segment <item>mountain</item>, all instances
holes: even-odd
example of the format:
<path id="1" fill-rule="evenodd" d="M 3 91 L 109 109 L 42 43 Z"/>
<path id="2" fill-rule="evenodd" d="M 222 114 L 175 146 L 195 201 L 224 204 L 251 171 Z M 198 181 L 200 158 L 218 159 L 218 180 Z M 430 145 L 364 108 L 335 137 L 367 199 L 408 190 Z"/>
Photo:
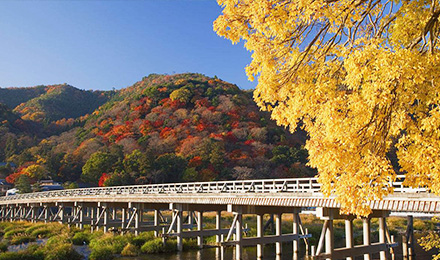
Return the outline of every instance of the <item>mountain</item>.
<path id="1" fill-rule="evenodd" d="M 110 92 L 85 92 L 67 85 L 57 85 L 44 88 L 46 92 L 23 103 L 14 108 L 15 116 L 19 115 L 24 122 L 44 123 L 43 134 L 33 136 L 34 143 L 25 148 L 11 149 L 11 141 L 8 149 L 17 152 L 3 156 L 4 160 L 13 162 L 21 167 L 8 177 L 12 183 L 19 174 L 27 174 L 36 180 L 49 177 L 59 181 L 86 182 L 95 185 L 114 185 L 152 183 L 190 181 L 311 176 L 315 174 L 314 170 L 307 167 L 307 152 L 302 148 L 308 135 L 299 129 L 294 135 L 275 124 L 268 113 L 260 111 L 252 99 L 252 91 L 241 90 L 235 85 L 216 78 L 210 78 L 200 74 L 188 73 L 173 75 L 161 75 L 153 74 L 127 88 Z"/>

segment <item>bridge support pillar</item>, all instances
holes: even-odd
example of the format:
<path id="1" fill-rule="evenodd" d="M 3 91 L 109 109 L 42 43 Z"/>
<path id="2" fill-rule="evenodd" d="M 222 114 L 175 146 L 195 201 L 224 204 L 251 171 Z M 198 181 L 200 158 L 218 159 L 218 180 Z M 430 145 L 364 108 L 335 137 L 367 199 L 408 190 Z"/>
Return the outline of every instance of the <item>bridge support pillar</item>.
<path id="1" fill-rule="evenodd" d="M 221 242 L 222 239 L 221 238 L 220 229 L 221 231 L 221 211 L 217 211 L 216 214 L 216 228 L 219 232 L 216 236 L 216 241 L 217 243 Z"/>
<path id="2" fill-rule="evenodd" d="M 8 212 L 7 216 L 5 220 L 8 221 L 12 221 L 13 207 L 10 205 L 8 205 Z"/>
<path id="3" fill-rule="evenodd" d="M 99 225 L 101 213 L 101 209 L 98 204 L 95 209 L 95 222 L 94 220 L 95 224 L 94 223 L 95 227 L 95 230 L 98 231 L 99 229 Z"/>
<path id="4" fill-rule="evenodd" d="M 140 225 L 142 221 L 142 214 L 143 210 L 140 203 L 136 203 L 135 206 L 135 210 L 136 208 L 134 215 L 135 213 L 134 220 L 134 232 L 136 236 L 139 235 L 140 231 Z"/>
<path id="5" fill-rule="evenodd" d="M 300 218 L 298 209 L 297 211 L 296 209 L 293 214 L 293 227 L 292 225 L 293 230 L 292 234 L 296 235 L 300 235 L 299 234 Z M 296 240 L 297 239 L 293 240 L 293 247 L 292 245 L 293 256 L 294 260 L 300 259 L 298 258 L 299 248 L 299 240 L 300 239 Z"/>
<path id="6" fill-rule="evenodd" d="M 263 222 L 264 214 L 257 214 L 257 227 L 256 225 L 257 233 L 257 237 L 259 238 L 263 237 L 263 227 L 264 229 Z M 264 244 L 259 243 L 258 245 L 257 243 L 257 258 L 260 259 L 263 257 L 264 253 Z"/>
<path id="7" fill-rule="evenodd" d="M 15 220 L 19 220 L 21 208 L 17 206 L 14 206 L 14 210 L 13 219 L 12 217 L 11 221 Z"/>
<path id="8" fill-rule="evenodd" d="M 371 238 L 370 222 L 370 218 L 364 218 L 363 220 L 362 218 L 363 224 L 363 245 L 370 245 L 371 243 L 370 236 Z M 364 254 L 364 260 L 371 260 L 371 254 Z"/>
<path id="9" fill-rule="evenodd" d="M 66 212 L 64 204 L 61 203 L 59 206 L 59 212 L 60 220 L 59 222 L 63 224 L 64 223 L 66 222 Z"/>
<path id="10" fill-rule="evenodd" d="M 193 211 L 188 211 L 187 214 L 188 214 L 187 218 L 188 222 L 187 221 L 188 226 L 188 230 L 191 230 L 193 227 L 194 218 Z"/>
<path id="11" fill-rule="evenodd" d="M 33 223 L 37 222 L 36 221 L 36 210 L 35 206 L 32 205 L 30 211 L 31 209 L 30 217 L 30 221 Z"/>
<path id="12" fill-rule="evenodd" d="M 0 220 L 1 221 L 3 222 L 5 217 L 6 206 L 2 205 L 1 208 L 1 209 L 0 213 L 1 211 L 0 215 L 1 219 Z"/>
<path id="13" fill-rule="evenodd" d="M 50 207 L 48 205 L 44 205 L 44 223 L 47 223 L 49 220 L 49 215 Z"/>
<path id="14" fill-rule="evenodd" d="M 153 224 L 155 228 L 154 232 L 154 236 L 158 238 L 159 232 L 157 228 L 160 224 L 159 218 L 160 218 L 159 214 L 159 210 L 155 209 L 154 211 L 154 215 Z"/>
<path id="15" fill-rule="evenodd" d="M 202 231 L 203 229 L 203 211 L 197 211 L 197 229 L 198 231 Z M 199 235 L 198 237 L 197 235 L 197 244 L 199 248 L 203 248 L 203 235 Z M 192 215 L 192 212 L 189 213 Z"/>
<path id="16" fill-rule="evenodd" d="M 126 224 L 127 212 L 125 207 L 124 207 L 122 208 L 121 209 L 121 232 L 123 235 L 126 227 Z"/>
<path id="17" fill-rule="evenodd" d="M 385 217 L 381 217 L 377 220 L 379 220 L 379 242 L 382 243 L 386 243 L 386 219 Z M 386 251 L 380 251 L 380 260 L 387 260 L 386 253 Z"/>
<path id="18" fill-rule="evenodd" d="M 241 260 L 242 258 L 242 244 L 241 246 L 242 238 L 242 215 L 241 211 L 236 213 L 235 212 L 236 216 L 235 230 L 236 230 L 235 234 L 236 234 L 235 238 L 237 242 L 236 246 L 235 259 L 237 260 Z"/>
<path id="19" fill-rule="evenodd" d="M 354 244 L 353 233 L 353 219 L 351 218 L 347 219 L 345 219 L 345 228 L 346 244 L 346 248 L 353 248 Z M 345 260 L 353 260 L 353 257 L 349 256 L 345 258 L 347 259 Z"/>
<path id="20" fill-rule="evenodd" d="M 414 239 L 414 235 L 413 230 L 414 232 L 413 223 L 413 215 L 412 217 L 411 215 L 407 217 L 407 229 L 405 233 L 402 237 L 402 248 L 403 258 L 407 260 L 412 260 L 414 256 L 415 258 L 414 243 L 415 243 Z"/>
<path id="21" fill-rule="evenodd" d="M 117 217 L 117 213 L 116 215 L 117 212 L 115 207 L 113 207 L 112 210 L 112 218 L 110 218 L 114 221 L 116 221 Z"/>
<path id="22" fill-rule="evenodd" d="M 182 209 L 182 205 L 176 205 L 175 218 L 176 216 L 176 233 L 178 234 L 177 237 L 177 250 L 179 251 L 183 251 L 183 245 L 182 230 L 183 218 Z"/>
<path id="23" fill-rule="evenodd" d="M 332 254 L 334 249 L 334 236 L 333 223 L 333 219 L 329 219 L 328 222 L 327 229 L 325 235 L 325 252 L 328 254 Z"/>
<path id="24" fill-rule="evenodd" d="M 277 213 L 276 215 L 275 213 L 275 235 L 278 236 L 282 236 L 282 215 L 281 213 Z M 276 255 L 281 255 L 282 253 L 282 242 L 277 242 L 275 243 L 276 251 Z"/>
<path id="25" fill-rule="evenodd" d="M 90 228 L 92 234 L 94 230 L 94 210 L 95 210 L 93 206 L 90 206 L 88 209 L 88 213 L 90 220 Z"/>
<path id="26" fill-rule="evenodd" d="M 101 203 L 101 215 L 103 219 L 103 232 L 106 233 L 108 232 L 109 213 L 109 208 L 107 204 L 108 203 Z M 99 221 L 99 219 L 97 220 Z M 98 223 L 99 226 L 99 222 Z"/>
<path id="27" fill-rule="evenodd" d="M 78 222 L 77 227 L 81 229 L 85 228 L 84 227 L 84 212 L 85 210 L 83 205 L 81 204 L 79 204 L 77 210 L 79 211 L 78 214 Z"/>

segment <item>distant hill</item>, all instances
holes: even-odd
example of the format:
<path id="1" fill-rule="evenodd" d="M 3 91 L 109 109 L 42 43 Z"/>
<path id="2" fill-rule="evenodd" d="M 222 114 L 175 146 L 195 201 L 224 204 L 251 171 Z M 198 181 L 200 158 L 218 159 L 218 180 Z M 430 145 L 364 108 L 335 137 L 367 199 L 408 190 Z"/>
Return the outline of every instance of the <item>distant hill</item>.
<path id="1" fill-rule="evenodd" d="M 15 109 L 14 108 L 22 103 L 26 102 L 43 94 L 46 93 L 46 86 L 40 85 L 40 86 L 21 88 L 0 88 L 0 103 L 4 104 L 11 109 Z"/>
<path id="2" fill-rule="evenodd" d="M 25 148 L 15 149 L 9 140 L 9 151 L 18 151 L 14 154 L 4 155 L 0 160 L 13 162 L 22 167 L 8 179 L 12 181 L 17 174 L 28 174 L 28 167 L 38 168 L 41 172 L 33 178 L 50 177 L 59 181 L 87 182 L 96 185 L 113 185 L 189 181 L 310 176 L 316 173 L 306 166 L 307 152 L 302 147 L 307 137 L 303 131 L 291 134 L 283 128 L 276 126 L 267 113 L 260 111 L 253 101 L 251 91 L 243 91 L 236 86 L 216 78 L 210 78 L 200 74 L 188 73 L 173 75 L 161 75 L 153 74 L 125 89 L 113 92 L 95 92 L 83 91 L 67 85 L 46 86 L 44 93 L 14 108 L 15 115 L 21 115 L 21 120 L 44 123 L 44 135 L 33 136 L 34 143 Z"/>
<path id="3" fill-rule="evenodd" d="M 63 118 L 76 118 L 92 112 L 108 100 L 108 92 L 96 91 L 88 91 L 80 90 L 69 85 L 64 84 L 62 85 L 57 85 L 47 86 L 44 88 L 45 92 L 38 96 L 20 104 L 14 108 L 14 111 L 22 115 L 22 119 L 40 122 L 49 122 L 59 120 Z"/>

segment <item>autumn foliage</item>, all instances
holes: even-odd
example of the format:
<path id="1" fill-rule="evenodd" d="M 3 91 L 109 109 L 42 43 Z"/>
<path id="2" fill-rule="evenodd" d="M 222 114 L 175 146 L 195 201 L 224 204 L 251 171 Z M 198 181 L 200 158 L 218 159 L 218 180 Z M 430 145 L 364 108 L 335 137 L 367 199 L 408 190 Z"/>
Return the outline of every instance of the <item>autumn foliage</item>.
<path id="1" fill-rule="evenodd" d="M 235 85 L 223 81 L 217 78 L 211 78 L 198 74 L 187 74 L 173 75 L 151 75 L 129 87 L 103 96 L 111 98 L 92 112 L 76 118 L 50 120 L 43 124 L 36 121 L 31 122 L 42 127 L 32 138 L 26 139 L 24 134 L 21 140 L 12 134 L 0 142 L 0 146 L 7 147 L 8 155 L 2 154 L 0 160 L 11 160 L 21 167 L 42 157 L 40 164 L 46 169 L 47 177 L 60 181 L 86 182 L 95 185 L 119 185 L 185 181 L 222 180 L 237 178 L 259 178 L 313 176 L 316 172 L 305 166 L 305 161 L 300 162 L 301 167 L 292 167 L 299 160 L 285 161 L 281 162 L 285 167 L 272 163 L 272 150 L 279 146 L 287 146 L 300 151 L 305 139 L 305 134 L 301 133 L 293 135 L 271 122 L 268 113 L 261 112 L 253 102 L 251 92 L 241 90 Z M 61 90 L 72 91 L 66 86 L 49 86 L 45 95 L 59 99 Z M 28 101 L 20 110 L 30 108 L 36 101 Z M 17 178 L 21 170 L 11 175 L 9 179 Z M 11 111 L 16 120 L 21 118 Z M 245 171 L 233 170 L 240 166 Z M 46 112 L 43 107 L 37 111 Z M 38 175 L 35 180 L 42 179 Z"/>
<path id="2" fill-rule="evenodd" d="M 440 79 L 439 25 L 440 7 L 437 1 L 343 1 L 309 0 L 303 1 L 219 0 L 224 12 L 213 24 L 218 34 L 229 39 L 234 43 L 244 39 L 246 48 L 252 52 L 252 62 L 245 69 L 250 80 L 258 76 L 258 85 L 254 93 L 254 99 L 259 107 L 270 112 L 279 125 L 287 126 L 293 133 L 300 124 L 310 136 L 306 146 L 310 154 L 310 165 L 317 168 L 323 192 L 327 195 L 334 195 L 343 208 L 343 212 L 366 216 L 370 213 L 369 203 L 393 192 L 388 182 L 394 181 L 398 172 L 406 175 L 405 184 L 412 186 L 422 186 L 440 194 L 440 120 L 439 97 Z"/>

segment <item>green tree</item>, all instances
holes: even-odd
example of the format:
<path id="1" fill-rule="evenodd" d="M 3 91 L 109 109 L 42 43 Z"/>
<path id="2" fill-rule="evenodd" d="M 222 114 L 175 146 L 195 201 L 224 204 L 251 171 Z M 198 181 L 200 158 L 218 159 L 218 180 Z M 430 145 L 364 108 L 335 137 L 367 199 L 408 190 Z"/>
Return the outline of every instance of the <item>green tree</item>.
<path id="1" fill-rule="evenodd" d="M 190 90 L 186 88 L 179 88 L 181 89 L 174 90 L 170 95 L 171 100 L 176 100 L 187 103 L 188 102 L 191 100 L 192 94 Z"/>
<path id="2" fill-rule="evenodd" d="M 142 158 L 145 155 L 139 150 L 137 149 L 132 152 L 132 153 L 125 156 L 123 162 L 123 164 L 124 170 L 130 173 L 131 172 L 138 172 L 140 171 Z"/>
<path id="3" fill-rule="evenodd" d="M 25 174 L 21 174 L 17 179 L 15 183 L 15 188 L 17 188 L 18 189 L 20 193 L 28 193 L 32 192 L 31 180 L 29 176 Z"/>
<path id="4" fill-rule="evenodd" d="M 134 180 L 132 176 L 128 173 L 124 171 L 119 171 L 121 172 L 115 172 L 111 174 L 110 178 L 105 181 L 105 186 L 115 186 L 130 185 L 134 184 Z"/>
<path id="5" fill-rule="evenodd" d="M 198 173 L 195 167 L 190 167 L 192 168 L 187 168 L 184 172 L 182 177 L 182 181 L 186 182 L 190 182 L 197 181 L 198 179 Z"/>
<path id="6" fill-rule="evenodd" d="M 105 152 L 94 152 L 90 157 L 82 168 L 82 172 L 81 179 L 89 183 L 97 184 L 98 181 L 102 173 L 113 172 L 114 165 L 118 164 L 118 157 L 112 154 Z"/>
<path id="7" fill-rule="evenodd" d="M 187 161 L 183 158 L 174 154 L 168 153 L 158 157 L 153 164 L 153 170 L 155 170 L 155 173 L 153 177 L 156 183 L 162 183 L 179 182 L 181 179 L 184 171 L 187 165 Z"/>

